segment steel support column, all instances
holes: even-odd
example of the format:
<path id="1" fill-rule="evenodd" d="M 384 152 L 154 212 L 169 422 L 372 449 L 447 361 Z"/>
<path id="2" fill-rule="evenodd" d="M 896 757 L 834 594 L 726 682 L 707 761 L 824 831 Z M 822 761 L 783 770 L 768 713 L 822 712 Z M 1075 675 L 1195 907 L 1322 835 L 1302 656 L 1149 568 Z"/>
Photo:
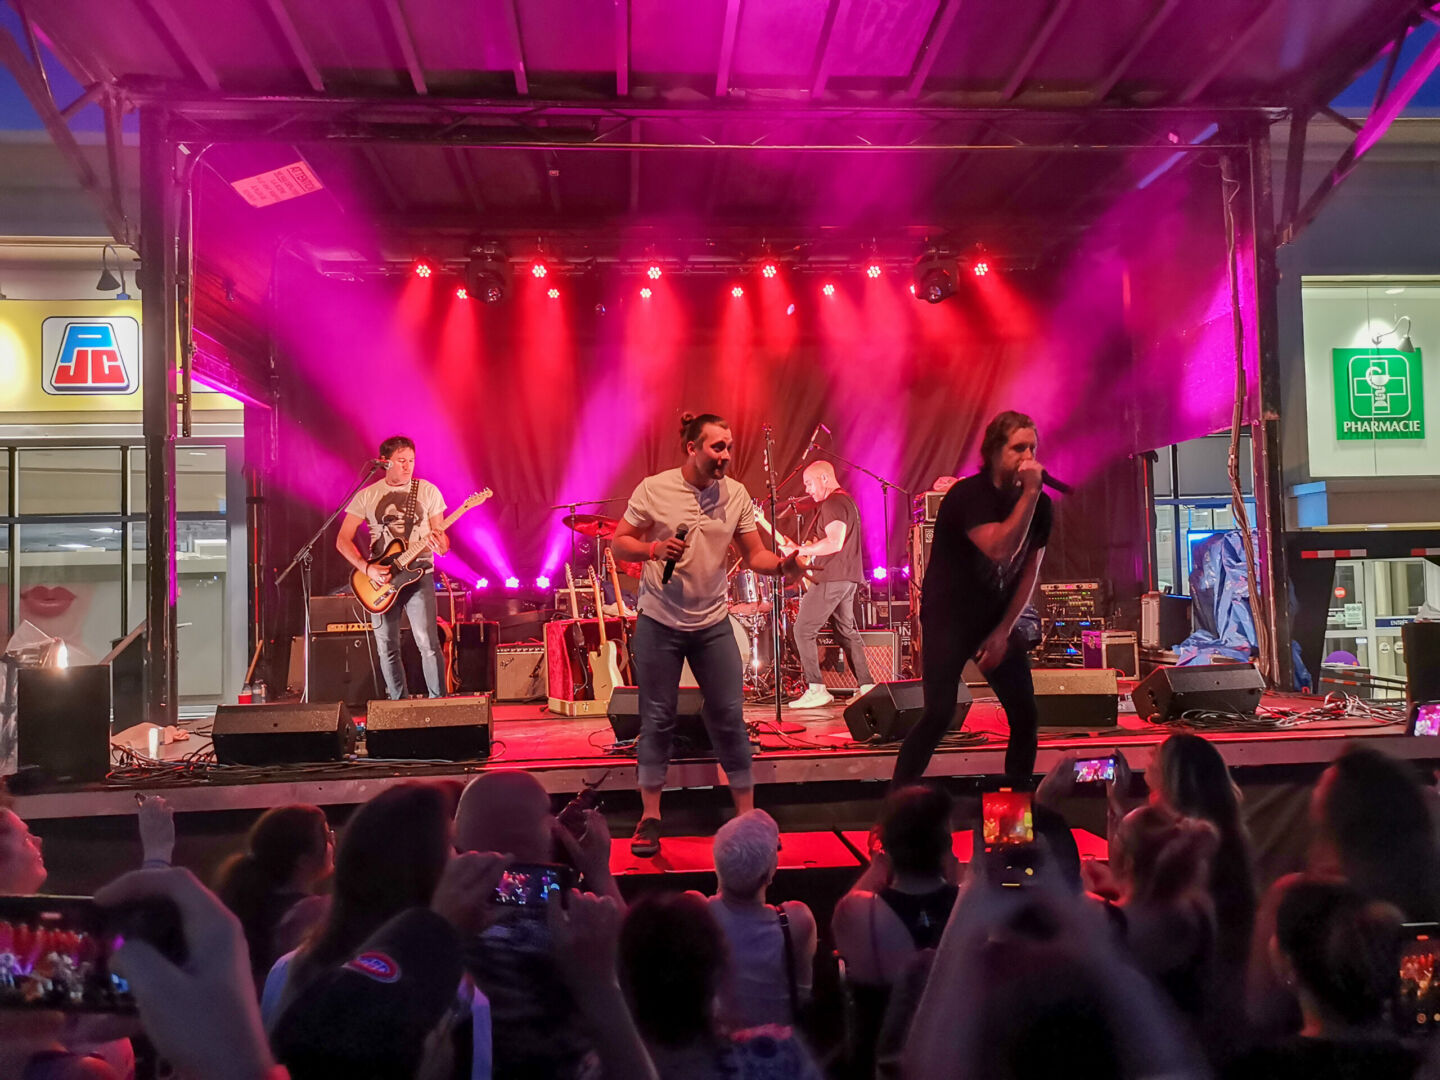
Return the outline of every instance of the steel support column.
<path id="1" fill-rule="evenodd" d="M 176 633 L 175 481 L 177 305 L 174 291 L 177 267 L 178 188 L 175 172 L 175 148 L 169 138 L 169 116 L 160 105 L 149 105 L 141 109 L 140 157 L 141 265 L 143 333 L 143 425 L 146 467 L 145 513 L 146 527 L 146 632 L 144 679 L 145 716 L 156 724 L 173 724 L 178 716 Z"/>
<path id="2" fill-rule="evenodd" d="M 1271 162 L 1268 131 L 1261 129 L 1252 133 L 1246 171 L 1246 210 L 1250 225 L 1248 236 L 1253 262 L 1253 329 L 1249 337 L 1256 343 L 1258 401 L 1252 412 L 1251 427 L 1256 515 L 1259 538 L 1257 553 L 1263 608 L 1254 614 L 1266 620 L 1271 630 L 1269 667 L 1275 687 L 1289 690 L 1294 684 L 1288 562 L 1284 540 L 1284 495 L 1281 449 L 1280 411 L 1282 398 L 1278 327 L 1278 281 Z"/>

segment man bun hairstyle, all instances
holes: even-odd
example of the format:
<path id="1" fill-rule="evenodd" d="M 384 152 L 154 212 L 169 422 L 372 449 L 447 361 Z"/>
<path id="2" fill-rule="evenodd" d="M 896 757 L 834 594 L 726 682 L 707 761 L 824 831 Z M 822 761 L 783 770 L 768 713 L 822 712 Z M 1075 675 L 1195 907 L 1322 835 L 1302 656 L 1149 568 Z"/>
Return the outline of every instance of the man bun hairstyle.
<path id="1" fill-rule="evenodd" d="M 729 429 L 728 421 L 718 415 L 709 413 L 696 414 L 689 412 L 683 412 L 680 418 L 680 432 L 682 445 L 687 447 L 692 442 L 698 441 L 705 425 L 710 424 Z"/>
<path id="2" fill-rule="evenodd" d="M 387 459 L 400 449 L 409 449 L 413 452 L 416 448 L 412 439 L 407 436 L 397 434 L 386 439 L 380 444 L 378 456 L 383 459 Z"/>
<path id="3" fill-rule="evenodd" d="M 985 429 L 980 452 L 981 458 L 981 471 L 988 470 L 999 451 L 1003 449 L 1014 432 L 1023 429 L 1036 429 L 1036 423 L 1029 415 L 1013 410 L 1006 410 L 992 418 Z"/>

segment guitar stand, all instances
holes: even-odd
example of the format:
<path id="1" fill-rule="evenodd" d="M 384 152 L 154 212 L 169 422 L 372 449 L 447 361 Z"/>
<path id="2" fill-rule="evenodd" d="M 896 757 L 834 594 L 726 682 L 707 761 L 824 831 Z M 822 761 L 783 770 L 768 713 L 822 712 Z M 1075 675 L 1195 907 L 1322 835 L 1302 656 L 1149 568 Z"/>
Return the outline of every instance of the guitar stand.
<path id="1" fill-rule="evenodd" d="M 376 472 L 384 469 L 378 461 L 368 463 L 361 477 L 315 532 L 296 552 L 287 566 L 276 575 L 275 584 L 277 588 L 295 568 L 299 565 L 304 614 L 304 633 L 302 643 L 303 668 L 302 701 L 309 703 L 311 686 L 311 579 L 313 548 L 328 531 L 331 525 L 347 507 L 358 492 L 372 482 Z"/>

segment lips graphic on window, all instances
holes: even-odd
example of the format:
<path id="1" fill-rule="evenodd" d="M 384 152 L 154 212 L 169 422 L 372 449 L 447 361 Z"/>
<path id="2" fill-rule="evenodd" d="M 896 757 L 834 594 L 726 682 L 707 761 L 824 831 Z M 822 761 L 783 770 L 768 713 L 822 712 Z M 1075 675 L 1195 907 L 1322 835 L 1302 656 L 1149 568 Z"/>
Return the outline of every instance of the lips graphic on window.
<path id="1" fill-rule="evenodd" d="M 33 585 L 21 590 L 20 596 L 24 605 L 37 615 L 45 617 L 57 617 L 64 614 L 76 599 L 75 593 L 62 586 Z"/>

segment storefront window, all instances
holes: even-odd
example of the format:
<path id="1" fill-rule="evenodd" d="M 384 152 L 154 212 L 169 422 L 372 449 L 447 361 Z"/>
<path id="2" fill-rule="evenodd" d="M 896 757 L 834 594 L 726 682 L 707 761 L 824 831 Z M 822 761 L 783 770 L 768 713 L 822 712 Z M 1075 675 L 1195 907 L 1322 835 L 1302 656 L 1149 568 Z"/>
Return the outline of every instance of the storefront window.
<path id="1" fill-rule="evenodd" d="M 1185 591 L 1176 589 L 1174 519 L 1176 510 L 1171 506 L 1156 506 L 1156 575 L 1157 587 L 1162 591 Z"/>
<path id="2" fill-rule="evenodd" d="M 120 448 L 86 448 L 25 448 L 18 451 L 19 489 L 18 514 L 25 515 L 116 514 L 121 513 Z"/>
<path id="3" fill-rule="evenodd" d="M 110 650 L 113 640 L 119 636 L 121 623 L 120 599 L 121 565 L 119 518 L 111 525 L 97 524 L 58 525 L 52 524 L 22 524 L 16 528 L 19 551 L 19 618 L 67 644 L 71 664 L 95 664 Z"/>

